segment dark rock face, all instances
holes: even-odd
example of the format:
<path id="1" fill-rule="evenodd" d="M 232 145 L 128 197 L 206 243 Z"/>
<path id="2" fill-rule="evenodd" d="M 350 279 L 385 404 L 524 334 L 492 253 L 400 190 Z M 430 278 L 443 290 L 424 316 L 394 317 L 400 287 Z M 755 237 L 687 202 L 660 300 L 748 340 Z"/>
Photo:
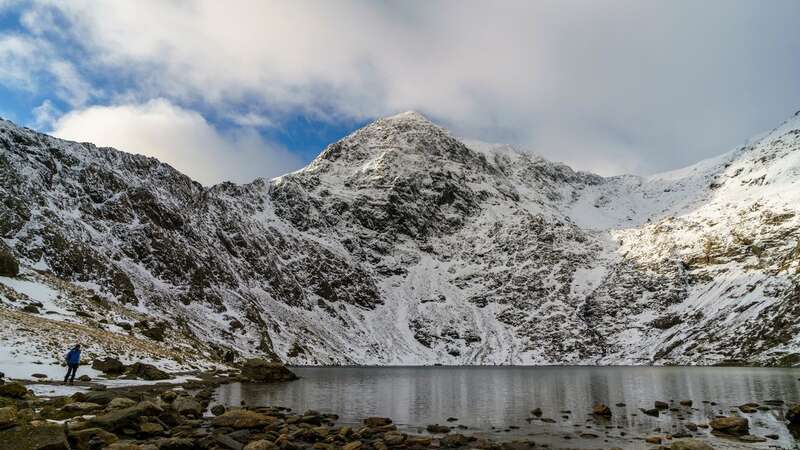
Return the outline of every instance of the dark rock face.
<path id="1" fill-rule="evenodd" d="M 19 273 L 19 264 L 11 249 L 0 239 L 0 276 L 16 277 Z"/>
<path id="2" fill-rule="evenodd" d="M 274 382 L 291 381 L 297 379 L 297 376 L 282 364 L 278 363 L 269 362 L 264 359 L 248 359 L 242 366 L 241 376 L 248 380 L 256 382 Z"/>
<path id="3" fill-rule="evenodd" d="M 786 414 L 786 418 L 788 422 L 794 425 L 800 425 L 800 405 L 795 405 L 790 407 Z"/>

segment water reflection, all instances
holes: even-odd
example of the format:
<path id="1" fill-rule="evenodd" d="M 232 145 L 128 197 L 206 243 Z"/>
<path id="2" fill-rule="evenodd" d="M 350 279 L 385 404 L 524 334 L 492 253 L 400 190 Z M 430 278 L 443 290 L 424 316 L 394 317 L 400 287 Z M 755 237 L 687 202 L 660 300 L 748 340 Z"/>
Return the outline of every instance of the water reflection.
<path id="1" fill-rule="evenodd" d="M 791 403 L 800 401 L 800 371 L 795 369 L 668 367 L 361 367 L 357 368 L 296 368 L 295 372 L 303 378 L 299 381 L 274 385 L 233 384 L 221 387 L 217 394 L 217 401 L 230 405 L 238 405 L 243 398 L 250 405 L 282 405 L 298 410 L 312 409 L 339 414 L 343 422 L 355 422 L 365 417 L 375 415 L 391 417 L 398 424 L 413 427 L 434 423 L 445 423 L 448 417 L 459 417 L 458 423 L 486 433 L 512 433 L 520 435 L 564 435 L 589 430 L 607 439 L 626 439 L 628 448 L 639 447 L 631 438 L 661 430 L 668 433 L 691 432 L 685 428 L 688 422 L 703 423 L 720 414 L 729 415 L 736 406 L 744 403 L 778 399 Z M 758 435 L 778 434 L 780 439 L 759 445 L 765 449 L 769 444 L 793 448 L 797 440 L 783 423 L 783 407 L 748 415 L 752 433 Z M 674 401 L 675 411 L 668 411 L 657 418 L 644 415 L 638 408 L 652 408 L 655 400 Z M 589 416 L 594 403 L 605 403 L 612 407 L 613 415 L 608 421 Z M 557 420 L 551 424 L 536 420 L 529 423 L 531 409 L 536 407 L 543 409 L 543 417 Z M 720 447 L 743 448 L 744 444 L 719 442 Z M 680 407 L 678 401 L 693 400 L 693 408 Z M 512 424 L 520 429 L 505 432 Z M 616 403 L 625 403 L 627 407 L 615 407 Z"/>

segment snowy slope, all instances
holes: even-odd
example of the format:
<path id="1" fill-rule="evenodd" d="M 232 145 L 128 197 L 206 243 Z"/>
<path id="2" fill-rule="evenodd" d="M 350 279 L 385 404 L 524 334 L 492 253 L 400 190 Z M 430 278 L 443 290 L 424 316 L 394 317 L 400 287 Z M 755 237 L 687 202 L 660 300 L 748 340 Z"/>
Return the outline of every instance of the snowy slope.
<path id="1" fill-rule="evenodd" d="M 59 140 L 0 121 L 0 205 L 0 233 L 31 276 L 50 276 L 78 289 L 87 289 L 107 304 L 150 318 L 150 323 L 125 333 L 147 341 L 146 329 L 164 322 L 173 338 L 197 344 L 197 361 L 229 361 L 256 353 L 303 364 L 712 364 L 734 359 L 756 364 L 797 364 L 800 360 L 798 281 L 800 274 L 800 118 L 795 117 L 763 137 L 735 151 L 682 170 L 649 177 L 626 176 L 607 178 L 582 172 L 506 146 L 459 140 L 418 114 L 410 112 L 379 120 L 328 147 L 305 169 L 277 178 L 244 185 L 222 184 L 207 189 L 154 159 Z M 19 314 L 24 302 L 2 301 L 0 310 Z M 25 280 L 5 282 L 12 296 Z M 65 295 L 66 308 L 85 301 Z M 68 320 L 52 305 L 52 320 Z"/>

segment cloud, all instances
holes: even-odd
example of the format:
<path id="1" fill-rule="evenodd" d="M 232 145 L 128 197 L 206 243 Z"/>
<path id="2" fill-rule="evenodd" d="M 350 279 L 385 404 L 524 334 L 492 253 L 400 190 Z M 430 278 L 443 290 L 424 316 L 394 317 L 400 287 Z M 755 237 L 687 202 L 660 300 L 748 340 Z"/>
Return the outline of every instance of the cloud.
<path id="1" fill-rule="evenodd" d="M 219 111 L 246 109 L 268 113 L 240 117 L 240 123 L 257 125 L 259 117 L 278 122 L 283 115 L 305 114 L 320 120 L 349 121 L 417 108 L 465 137 L 519 144 L 551 158 L 574 160 L 581 169 L 647 172 L 672 168 L 726 151 L 751 135 L 778 123 L 800 106 L 800 27 L 796 26 L 800 3 L 791 0 L 762 3 L 741 0 L 646 2 L 636 0 L 479 2 L 475 1 L 405 2 L 229 1 L 166 2 L 158 0 L 130 2 L 83 0 L 63 2 L 41 0 L 30 14 L 64 24 L 56 34 L 81 48 L 92 66 L 134 82 L 141 101 L 156 96 Z M 40 21 L 28 20 L 33 34 L 48 36 Z"/>
<path id="2" fill-rule="evenodd" d="M 45 39 L 12 33 L 0 34 L 0 84 L 31 92 L 41 91 L 44 85 L 57 97 L 73 106 L 82 106 L 95 95 L 94 90 L 90 83 L 85 80 L 72 63 L 61 58 L 55 48 Z"/>
<path id="3" fill-rule="evenodd" d="M 228 132 L 221 132 L 212 126 L 197 112 L 181 108 L 164 99 L 156 99 L 140 104 L 127 104 L 112 106 L 94 106 L 69 112 L 56 120 L 51 134 L 61 138 L 88 142 L 154 157 L 169 164 L 205 185 L 211 185 L 222 181 L 249 182 L 256 178 L 277 176 L 299 168 L 302 164 L 297 157 L 277 145 L 264 141 L 257 132 L 251 129 L 241 128 Z"/>

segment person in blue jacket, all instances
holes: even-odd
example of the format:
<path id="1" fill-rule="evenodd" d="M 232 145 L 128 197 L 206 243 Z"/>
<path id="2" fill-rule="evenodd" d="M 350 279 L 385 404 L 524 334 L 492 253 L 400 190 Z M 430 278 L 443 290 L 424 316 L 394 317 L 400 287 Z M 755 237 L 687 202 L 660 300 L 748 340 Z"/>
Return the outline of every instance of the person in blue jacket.
<path id="1" fill-rule="evenodd" d="M 68 366 L 68 370 L 64 380 L 65 383 L 73 384 L 76 373 L 78 368 L 80 364 L 80 357 L 81 351 L 80 344 L 76 344 L 66 355 L 66 361 Z"/>

